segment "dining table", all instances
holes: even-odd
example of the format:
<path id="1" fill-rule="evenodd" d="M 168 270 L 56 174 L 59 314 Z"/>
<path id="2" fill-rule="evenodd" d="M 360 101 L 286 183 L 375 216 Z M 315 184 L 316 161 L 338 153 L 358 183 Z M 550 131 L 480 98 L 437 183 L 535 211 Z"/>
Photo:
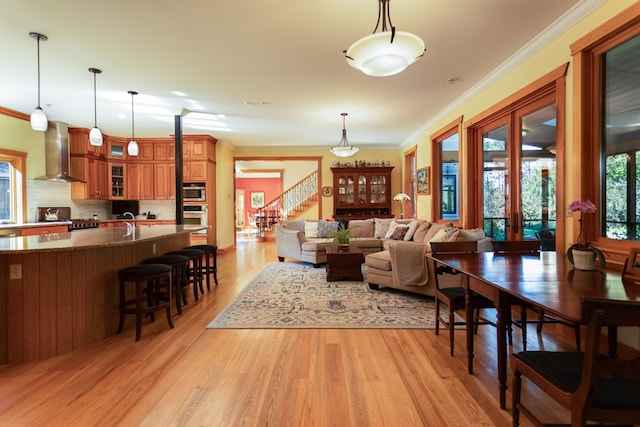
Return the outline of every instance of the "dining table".
<path id="1" fill-rule="evenodd" d="M 496 308 L 496 331 L 497 365 L 501 408 L 506 410 L 507 370 L 507 330 L 511 323 L 511 306 L 525 304 L 534 306 L 553 316 L 571 323 L 587 324 L 582 308 L 582 301 L 585 296 L 616 300 L 638 300 L 640 296 L 635 288 L 637 284 L 623 281 L 620 273 L 598 269 L 589 271 L 576 269 L 567 259 L 566 254 L 550 251 L 541 251 L 533 254 L 483 252 L 469 253 L 441 253 L 429 255 L 432 261 L 445 265 L 462 275 L 467 297 L 476 292 L 492 300 Z M 474 341 L 472 308 L 470 304 L 466 304 L 466 333 L 468 368 L 469 373 L 473 374 Z M 610 348 L 614 346 L 617 335 L 613 332 L 609 338 Z"/>

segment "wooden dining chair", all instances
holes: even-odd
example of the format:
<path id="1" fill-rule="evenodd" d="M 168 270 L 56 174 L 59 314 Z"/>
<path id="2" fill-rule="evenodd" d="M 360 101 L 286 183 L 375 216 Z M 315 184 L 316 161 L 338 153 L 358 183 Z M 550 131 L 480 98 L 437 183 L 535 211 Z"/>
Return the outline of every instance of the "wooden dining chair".
<path id="1" fill-rule="evenodd" d="M 458 275 L 459 271 L 438 263 L 434 259 L 435 287 L 436 319 L 435 332 L 438 336 L 440 324 L 449 330 L 450 346 L 450 354 L 454 356 L 454 331 L 456 325 L 465 325 L 467 322 L 459 321 L 455 321 L 455 312 L 466 308 L 465 288 L 459 283 L 454 284 L 448 283 L 446 287 L 442 279 L 445 274 L 450 275 Z M 462 242 L 430 242 L 432 255 L 440 253 L 471 253 L 477 251 L 477 242 L 473 241 L 466 241 Z M 476 331 L 477 325 L 482 324 L 493 323 L 481 318 L 479 314 L 480 309 L 485 308 L 496 308 L 491 300 L 473 291 L 470 300 L 473 308 L 474 316 L 473 324 Z M 440 313 L 440 308 L 441 304 L 445 304 L 448 308 L 449 314 L 446 320 Z"/>
<path id="2" fill-rule="evenodd" d="M 518 426 L 521 412 L 533 420 L 538 425 L 543 425 L 528 407 L 522 402 L 522 377 L 524 376 L 548 395 L 570 411 L 571 426 L 585 426 L 588 420 L 600 422 L 633 425 L 640 424 L 640 360 L 634 351 L 633 358 L 607 357 L 600 353 L 604 341 L 603 328 L 610 330 L 622 327 L 631 327 L 635 329 L 630 332 L 636 335 L 640 332 L 640 301 L 609 300 L 590 298 L 584 298 L 582 316 L 587 322 L 587 332 L 584 352 L 524 351 L 512 356 L 512 368 L 514 373 L 512 390 L 513 426 Z M 538 393 L 531 393 L 530 397 L 535 398 Z"/>
<path id="3" fill-rule="evenodd" d="M 523 351 L 527 349 L 527 323 L 537 323 L 537 333 L 541 335 L 544 322 L 551 323 L 560 323 L 574 329 L 576 342 L 576 349 L 579 350 L 581 345 L 580 338 L 580 325 L 560 320 L 548 315 L 542 310 L 530 304 L 520 304 L 520 319 L 513 319 L 512 323 L 521 329 Z M 493 248 L 495 254 L 524 254 L 537 255 L 541 249 L 541 240 L 522 240 L 500 241 L 492 241 Z M 529 321 L 527 317 L 527 310 L 537 313 L 537 320 Z"/>

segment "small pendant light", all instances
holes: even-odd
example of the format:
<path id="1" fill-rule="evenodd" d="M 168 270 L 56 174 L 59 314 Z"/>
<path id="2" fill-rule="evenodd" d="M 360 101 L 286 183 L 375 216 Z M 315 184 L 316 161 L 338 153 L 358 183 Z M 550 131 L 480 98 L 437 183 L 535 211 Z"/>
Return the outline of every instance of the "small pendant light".
<path id="1" fill-rule="evenodd" d="M 32 114 L 31 113 L 30 121 L 33 131 L 46 131 L 48 127 L 48 121 L 46 115 L 42 109 L 40 105 L 40 41 L 44 41 L 48 40 L 47 36 L 36 32 L 30 32 L 29 35 L 33 38 L 37 40 L 37 65 L 38 69 L 37 73 L 38 77 L 38 103 L 36 108 Z"/>
<path id="2" fill-rule="evenodd" d="M 132 98 L 132 139 L 129 143 L 127 147 L 127 151 L 129 156 L 138 156 L 139 147 L 135 140 L 134 117 L 134 96 L 138 94 L 138 92 L 129 90 L 128 93 L 131 94 Z"/>
<path id="3" fill-rule="evenodd" d="M 345 123 L 345 119 L 348 113 L 341 113 L 343 120 L 342 138 L 338 146 L 333 146 L 330 150 L 333 154 L 339 157 L 348 157 L 352 156 L 357 153 L 359 149 L 349 144 L 347 139 Z"/>
<path id="4" fill-rule="evenodd" d="M 97 126 L 97 105 L 96 82 L 96 74 L 103 72 L 99 69 L 95 68 L 89 68 L 88 71 L 94 74 L 94 126 L 91 130 L 89 136 L 90 145 L 99 147 L 103 145 L 103 136 L 100 130 Z"/>

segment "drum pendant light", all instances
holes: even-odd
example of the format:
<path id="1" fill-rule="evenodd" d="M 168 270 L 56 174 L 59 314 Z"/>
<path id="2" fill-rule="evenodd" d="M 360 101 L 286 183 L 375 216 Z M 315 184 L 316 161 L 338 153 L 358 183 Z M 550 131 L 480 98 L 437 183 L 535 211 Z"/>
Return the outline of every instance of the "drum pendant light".
<path id="1" fill-rule="evenodd" d="M 30 32 L 29 35 L 37 40 L 37 66 L 38 88 L 37 87 L 38 95 L 38 103 L 36 108 L 30 117 L 30 121 L 33 131 L 46 131 L 48 127 L 48 121 L 46 115 L 42 109 L 40 105 L 40 41 L 44 41 L 48 40 L 47 36 L 36 32 Z"/>
<path id="2" fill-rule="evenodd" d="M 90 145 L 99 147 L 103 145 L 103 136 L 100 130 L 97 126 L 97 105 L 96 82 L 96 74 L 103 72 L 99 69 L 95 68 L 89 68 L 88 71 L 94 74 L 94 126 L 91 130 L 89 135 L 89 139 Z"/>
<path id="3" fill-rule="evenodd" d="M 138 92 L 129 90 L 128 92 L 132 97 L 131 106 L 132 104 L 132 112 L 131 116 L 132 120 L 132 138 L 127 147 L 127 151 L 129 156 L 138 156 L 139 147 L 135 139 L 134 116 L 134 96 L 138 94 Z"/>

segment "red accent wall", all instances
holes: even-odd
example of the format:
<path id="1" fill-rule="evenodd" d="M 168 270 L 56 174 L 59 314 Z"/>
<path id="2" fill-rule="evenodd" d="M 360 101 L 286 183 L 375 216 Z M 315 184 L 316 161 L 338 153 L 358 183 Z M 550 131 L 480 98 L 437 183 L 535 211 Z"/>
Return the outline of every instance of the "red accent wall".
<path id="1" fill-rule="evenodd" d="M 264 199 L 265 203 L 269 202 L 282 193 L 282 183 L 280 178 L 236 178 L 235 181 L 236 190 L 245 190 L 245 199 L 244 203 L 245 209 L 245 219 L 246 217 L 246 212 L 256 212 L 256 209 L 251 209 L 251 192 L 264 192 L 265 197 Z"/>

